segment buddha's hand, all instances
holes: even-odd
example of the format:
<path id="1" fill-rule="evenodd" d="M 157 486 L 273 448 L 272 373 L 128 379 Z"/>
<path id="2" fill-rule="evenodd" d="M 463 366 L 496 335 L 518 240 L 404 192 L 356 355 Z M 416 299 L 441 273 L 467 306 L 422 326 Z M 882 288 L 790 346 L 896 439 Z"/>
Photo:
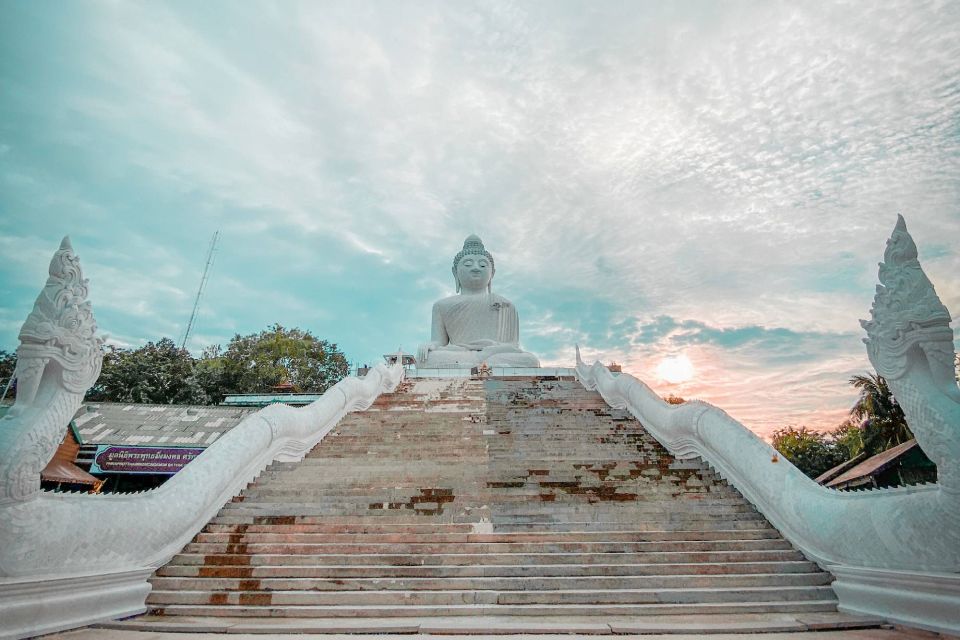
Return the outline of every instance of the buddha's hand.
<path id="1" fill-rule="evenodd" d="M 461 345 L 470 350 L 480 351 L 488 348 L 496 346 L 500 344 L 496 341 L 489 339 L 478 339 L 463 345 Z"/>
<path id="2" fill-rule="evenodd" d="M 417 358 L 417 363 L 421 364 L 426 361 L 427 358 L 430 351 L 436 348 L 436 343 L 431 342 L 425 344 L 419 345 L 418 349 Z"/>

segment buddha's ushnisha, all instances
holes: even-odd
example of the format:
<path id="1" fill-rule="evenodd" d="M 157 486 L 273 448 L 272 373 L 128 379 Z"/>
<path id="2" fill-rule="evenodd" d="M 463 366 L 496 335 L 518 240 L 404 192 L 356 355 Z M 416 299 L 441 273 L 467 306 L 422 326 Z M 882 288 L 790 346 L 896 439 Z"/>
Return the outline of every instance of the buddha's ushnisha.
<path id="1" fill-rule="evenodd" d="M 494 258 L 485 248 L 480 238 L 471 234 L 465 241 L 462 250 L 454 257 L 452 270 L 456 284 L 457 294 L 440 300 L 433 305 L 431 342 L 418 347 L 418 368 L 472 368 L 485 362 L 489 367 L 539 367 L 539 361 L 533 354 L 523 351 L 519 345 L 519 321 L 515 306 L 507 299 L 491 292 L 491 282 L 495 272 Z"/>

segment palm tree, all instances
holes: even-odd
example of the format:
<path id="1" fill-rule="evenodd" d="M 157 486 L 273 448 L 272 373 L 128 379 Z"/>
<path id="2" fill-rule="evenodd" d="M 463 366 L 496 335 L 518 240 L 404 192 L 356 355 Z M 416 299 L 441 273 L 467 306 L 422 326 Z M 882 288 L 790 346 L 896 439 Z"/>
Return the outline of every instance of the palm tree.
<path id="1" fill-rule="evenodd" d="M 907 441 L 913 438 L 902 409 L 894 397 L 883 377 L 875 374 L 853 376 L 848 382 L 860 391 L 860 395 L 850 412 L 851 418 L 861 421 L 864 449 L 870 453 L 875 454 Z"/>

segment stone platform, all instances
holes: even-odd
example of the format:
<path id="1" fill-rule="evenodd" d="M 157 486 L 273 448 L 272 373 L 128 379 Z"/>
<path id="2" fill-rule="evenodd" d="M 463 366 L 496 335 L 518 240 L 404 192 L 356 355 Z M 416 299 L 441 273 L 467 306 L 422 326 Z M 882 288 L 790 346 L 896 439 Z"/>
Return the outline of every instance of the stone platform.
<path id="1" fill-rule="evenodd" d="M 650 633 L 684 629 L 683 619 L 720 631 L 801 631 L 813 619 L 832 629 L 848 624 L 875 626 L 879 621 L 839 616 L 830 576 L 800 554 L 739 494 L 701 460 L 675 460 L 626 412 L 615 410 L 574 381 L 541 378 L 485 379 L 412 379 L 362 413 L 351 414 L 300 463 L 275 463 L 228 505 L 169 564 L 156 572 L 148 602 L 154 615 L 121 623 L 126 628 L 173 630 L 180 624 L 217 630 L 231 619 L 230 632 L 288 626 L 332 632 L 386 624 L 382 631 L 442 633 L 444 624 L 477 632 L 559 632 L 554 621 L 583 619 L 583 633 Z"/>
<path id="2" fill-rule="evenodd" d="M 895 631 L 875 619 L 838 613 L 815 614 L 749 614 L 627 617 L 622 618 L 574 617 L 559 616 L 546 619 L 487 616 L 465 617 L 358 619 L 261 619 L 218 617 L 184 617 L 144 616 L 135 620 L 100 625 L 98 631 L 109 637 L 109 630 L 121 631 L 137 637 L 154 640 L 158 633 L 188 640 L 199 634 L 242 634 L 254 636 L 297 634 L 324 636 L 337 635 L 383 636 L 401 634 L 433 638 L 448 636 L 479 635 L 499 637 L 592 637 L 600 635 L 639 636 L 646 638 L 721 637 L 751 638 L 782 637 L 796 638 L 811 633 L 818 640 L 830 638 L 947 638 L 920 631 Z"/>

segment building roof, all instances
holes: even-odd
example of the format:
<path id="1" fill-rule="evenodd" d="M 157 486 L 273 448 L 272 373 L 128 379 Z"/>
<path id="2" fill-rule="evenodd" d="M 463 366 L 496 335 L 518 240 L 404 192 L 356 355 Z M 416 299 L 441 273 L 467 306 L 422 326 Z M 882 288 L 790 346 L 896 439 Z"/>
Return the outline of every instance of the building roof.
<path id="1" fill-rule="evenodd" d="M 814 480 L 820 484 L 824 484 L 857 465 L 868 457 L 866 452 L 862 452 L 852 458 L 841 463 L 817 476 Z"/>
<path id="2" fill-rule="evenodd" d="M 88 473 L 69 461 L 54 457 L 41 472 L 41 478 L 46 481 L 57 482 L 72 484 L 79 484 L 92 486 L 96 491 L 103 484 L 103 480 L 97 478 Z"/>
<path id="3" fill-rule="evenodd" d="M 891 464 L 898 458 L 917 445 L 916 439 L 912 439 L 880 453 L 867 459 L 828 482 L 824 486 L 833 487 L 849 483 L 855 480 L 876 474 Z"/>
<path id="4" fill-rule="evenodd" d="M 61 443 L 55 452 L 53 457 L 41 472 L 41 480 L 61 483 L 87 485 L 93 487 L 93 492 L 98 492 L 102 486 L 104 481 L 93 476 L 79 467 L 74 463 L 80 447 L 72 426 L 67 430 Z"/>
<path id="5" fill-rule="evenodd" d="M 275 393 L 273 394 L 229 394 L 225 396 L 222 407 L 252 407 L 259 408 L 274 404 L 284 404 L 294 406 L 304 406 L 322 398 L 323 393 Z"/>
<path id="6" fill-rule="evenodd" d="M 80 445 L 99 444 L 155 446 L 182 446 L 207 447 L 257 409 L 252 407 L 156 405 L 109 403 L 84 404 L 74 417 L 75 433 Z"/>

